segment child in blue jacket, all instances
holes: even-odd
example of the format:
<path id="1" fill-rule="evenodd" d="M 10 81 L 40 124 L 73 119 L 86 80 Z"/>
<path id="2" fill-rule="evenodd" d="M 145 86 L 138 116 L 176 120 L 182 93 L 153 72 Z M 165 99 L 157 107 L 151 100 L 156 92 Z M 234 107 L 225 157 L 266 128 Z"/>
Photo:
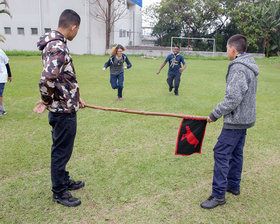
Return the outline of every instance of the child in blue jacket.
<path id="1" fill-rule="evenodd" d="M 186 68 L 186 64 L 183 56 L 181 55 L 180 54 L 180 48 L 179 46 L 175 46 L 173 49 L 173 53 L 169 54 L 166 58 L 165 60 L 160 67 L 156 74 L 160 74 L 161 69 L 165 66 L 168 61 L 169 63 L 168 77 L 167 80 L 166 80 L 169 87 L 169 92 L 171 92 L 174 87 L 174 93 L 177 97 L 178 95 L 178 91 L 180 83 L 181 78 L 181 74 Z M 181 68 L 181 63 L 184 66 L 182 67 Z"/>
<path id="2" fill-rule="evenodd" d="M 118 89 L 118 94 L 117 99 L 120 100 L 122 99 L 123 84 L 124 78 L 124 69 L 128 69 L 132 67 L 132 65 L 129 60 L 128 57 L 122 52 L 126 49 L 121 45 L 120 44 L 118 45 L 112 49 L 111 53 L 111 57 L 109 59 L 105 64 L 103 70 L 106 71 L 107 67 L 111 66 L 110 67 L 110 81 L 112 89 Z M 128 65 L 124 67 L 124 62 Z"/>

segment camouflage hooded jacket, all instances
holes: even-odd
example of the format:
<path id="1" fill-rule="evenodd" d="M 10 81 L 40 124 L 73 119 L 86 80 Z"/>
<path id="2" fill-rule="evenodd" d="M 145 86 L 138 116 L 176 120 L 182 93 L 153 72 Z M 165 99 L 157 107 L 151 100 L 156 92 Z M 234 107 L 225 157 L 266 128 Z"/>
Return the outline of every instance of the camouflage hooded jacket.
<path id="1" fill-rule="evenodd" d="M 72 113 L 76 112 L 79 108 L 79 88 L 76 77 L 74 68 L 67 44 L 67 40 L 62 34 L 57 31 L 52 31 L 47 33 L 41 37 L 37 44 L 38 49 L 41 51 L 43 67 L 41 78 L 39 83 L 39 87 L 43 103 L 46 105 L 48 110 L 52 112 L 65 113 Z"/>

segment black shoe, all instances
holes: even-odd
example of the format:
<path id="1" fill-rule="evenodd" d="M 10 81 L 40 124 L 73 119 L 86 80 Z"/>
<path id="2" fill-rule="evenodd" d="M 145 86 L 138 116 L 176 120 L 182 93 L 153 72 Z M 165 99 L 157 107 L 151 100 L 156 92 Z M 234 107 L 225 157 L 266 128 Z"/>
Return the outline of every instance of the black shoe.
<path id="1" fill-rule="evenodd" d="M 169 92 L 171 92 L 173 88 L 174 87 L 169 87 Z"/>
<path id="2" fill-rule="evenodd" d="M 240 195 L 240 191 L 238 190 L 233 190 L 229 188 L 227 188 L 227 192 L 232 193 L 232 194 L 238 196 L 236 195 Z"/>
<path id="3" fill-rule="evenodd" d="M 200 206 L 205 209 L 211 209 L 217 207 L 217 206 L 225 204 L 226 202 L 225 198 L 219 199 L 212 197 L 211 195 L 207 200 L 201 203 Z"/>
<path id="4" fill-rule="evenodd" d="M 178 92 L 174 92 L 175 95 L 178 96 Z"/>
<path id="5" fill-rule="evenodd" d="M 64 193 L 60 194 L 55 194 L 54 192 L 53 197 L 53 201 L 68 207 L 73 207 L 78 206 L 82 203 L 81 202 L 78 198 L 73 197 L 70 192 L 66 191 Z"/>
<path id="6" fill-rule="evenodd" d="M 77 190 L 85 186 L 85 182 L 83 181 L 75 181 L 70 179 L 69 182 L 68 187 L 67 185 L 68 189 L 69 190 Z"/>

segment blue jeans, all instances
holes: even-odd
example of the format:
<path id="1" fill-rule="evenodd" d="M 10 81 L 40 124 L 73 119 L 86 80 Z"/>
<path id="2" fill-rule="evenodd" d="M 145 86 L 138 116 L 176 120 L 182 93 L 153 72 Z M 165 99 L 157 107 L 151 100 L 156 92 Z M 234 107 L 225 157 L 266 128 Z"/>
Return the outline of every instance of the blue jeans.
<path id="1" fill-rule="evenodd" d="M 52 190 L 54 193 L 59 194 L 63 193 L 66 190 L 69 183 L 69 172 L 66 171 L 66 166 L 72 154 L 77 125 L 76 113 L 71 114 L 57 113 L 49 112 L 49 123 L 52 127 L 52 137 L 53 143 L 51 149 L 51 170 Z"/>
<path id="2" fill-rule="evenodd" d="M 110 81 L 112 89 L 118 89 L 118 97 L 122 97 L 123 84 L 124 80 L 124 73 L 122 72 L 116 75 L 110 74 Z"/>
<path id="3" fill-rule="evenodd" d="M 214 161 L 215 159 L 214 171 L 212 187 L 212 196 L 216 198 L 225 198 L 226 189 L 227 187 L 233 190 L 240 190 L 241 175 L 242 171 L 243 159 L 243 150 L 245 142 L 246 133 L 247 129 L 224 129 L 223 127 L 222 131 L 214 148 Z"/>
<path id="4" fill-rule="evenodd" d="M 4 96 L 3 95 L 5 84 L 6 83 L 0 83 L 0 97 Z"/>

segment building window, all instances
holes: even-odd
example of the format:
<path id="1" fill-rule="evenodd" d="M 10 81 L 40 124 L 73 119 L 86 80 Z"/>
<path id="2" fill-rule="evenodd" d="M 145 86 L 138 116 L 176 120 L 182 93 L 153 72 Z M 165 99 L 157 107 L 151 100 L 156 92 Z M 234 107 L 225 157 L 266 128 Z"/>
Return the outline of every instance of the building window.
<path id="1" fill-rule="evenodd" d="M 18 27 L 17 30 L 19 35 L 24 35 L 24 28 L 20 27 Z"/>
<path id="2" fill-rule="evenodd" d="M 124 4 L 125 6 L 126 2 L 125 0 L 119 0 L 117 1 L 121 4 Z"/>
<path id="3" fill-rule="evenodd" d="M 52 31 L 51 30 L 51 28 L 45 28 L 44 31 L 45 29 L 45 33 Z"/>
<path id="4" fill-rule="evenodd" d="M 126 30 L 120 29 L 119 32 L 119 37 L 126 37 L 126 32 L 127 34 Z"/>
<path id="5" fill-rule="evenodd" d="M 33 35 L 37 35 L 38 33 L 38 29 L 36 28 L 31 28 L 31 34 Z"/>
<path id="6" fill-rule="evenodd" d="M 4 33 L 7 34 L 11 34 L 11 27 L 4 27 Z"/>

